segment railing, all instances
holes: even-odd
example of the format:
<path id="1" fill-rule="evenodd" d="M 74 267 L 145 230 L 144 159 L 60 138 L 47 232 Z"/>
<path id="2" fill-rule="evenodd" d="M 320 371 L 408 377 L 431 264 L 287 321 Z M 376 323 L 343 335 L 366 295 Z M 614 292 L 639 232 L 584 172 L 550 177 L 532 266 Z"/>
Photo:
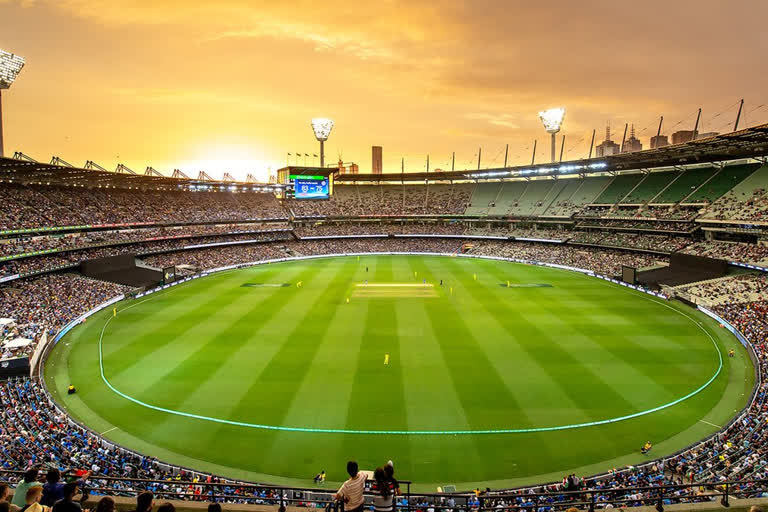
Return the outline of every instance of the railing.
<path id="1" fill-rule="evenodd" d="M 658 511 L 662 512 L 665 505 L 684 503 L 718 502 L 725 507 L 729 507 L 731 498 L 757 498 L 768 489 L 768 480 L 742 480 L 737 481 L 603 488 L 591 488 L 587 486 L 574 490 L 553 490 L 541 492 L 521 491 L 500 491 L 449 493 L 411 493 L 411 481 L 401 481 L 401 493 L 395 497 L 396 510 L 411 512 L 432 508 L 435 512 L 521 510 L 533 512 L 556 511 L 573 507 L 591 511 L 611 505 L 615 508 L 633 506 L 655 506 Z M 334 501 L 335 488 L 325 488 L 323 484 L 312 487 L 291 487 L 242 483 L 233 481 L 199 482 L 184 480 L 155 480 L 99 476 L 88 479 L 83 487 L 84 498 L 102 495 L 133 497 L 146 490 L 152 491 L 157 499 L 205 502 L 218 502 L 256 504 L 277 506 L 282 511 L 288 506 L 323 508 L 330 506 L 337 510 L 343 510 L 343 505 Z M 23 475 L 22 471 L 0 470 L 0 480 L 13 483 Z M 374 494 L 366 484 L 366 505 L 371 505 Z"/>

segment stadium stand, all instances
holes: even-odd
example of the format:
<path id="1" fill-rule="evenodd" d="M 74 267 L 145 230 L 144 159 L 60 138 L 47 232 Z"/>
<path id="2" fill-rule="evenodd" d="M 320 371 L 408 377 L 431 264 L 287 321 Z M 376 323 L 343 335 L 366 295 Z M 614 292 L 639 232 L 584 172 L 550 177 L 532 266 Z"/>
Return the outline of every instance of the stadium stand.
<path id="1" fill-rule="evenodd" d="M 692 168 L 684 171 L 652 200 L 654 204 L 673 204 L 681 202 L 684 198 L 692 193 L 717 172 L 716 168 L 708 167 L 704 169 Z"/>
<path id="2" fill-rule="evenodd" d="M 742 163 L 728 166 L 589 177 L 430 184 L 338 184 L 330 201 L 278 200 L 272 192 L 238 192 L 109 188 L 0 183 L 0 230 L 0 278 L 8 279 L 0 289 L 0 316 L 13 320 L 2 327 L 2 341 L 26 337 L 32 343 L 1 352 L 3 360 L 31 355 L 44 335 L 51 336 L 75 318 L 111 297 L 130 292 L 132 288 L 81 276 L 75 269 L 83 260 L 137 254 L 143 263 L 153 267 L 186 266 L 197 271 L 291 256 L 357 252 L 461 252 L 586 268 L 605 276 L 619 276 L 622 264 L 646 270 L 670 263 L 678 253 L 749 264 L 766 264 L 768 253 L 762 232 L 745 234 L 742 241 L 701 240 L 700 221 L 762 221 L 768 208 L 768 167 Z M 107 493 L 127 493 L 142 489 L 201 496 L 205 491 L 193 485 L 201 477 L 107 444 L 96 435 L 70 422 L 50 401 L 42 386 L 29 379 L 0 382 L 0 467 L 8 470 L 46 463 L 90 468 Z M 593 489 L 596 500 L 626 499 L 629 505 L 655 502 L 655 491 L 643 490 L 623 493 L 612 490 L 624 486 L 640 486 L 767 477 L 768 417 L 766 382 L 761 380 L 750 408 L 716 436 L 666 460 L 579 481 L 579 489 Z M 707 279 L 694 272 L 675 290 L 697 298 L 739 329 L 754 349 L 762 376 L 768 367 L 764 344 L 768 333 L 768 286 L 764 275 L 755 273 Z M 486 497 L 491 506 L 530 506 L 536 492 L 552 491 L 549 504 L 570 501 L 563 493 L 573 482 Z M 118 482 L 98 479 L 98 475 L 160 479 L 186 483 Z M 559 240 L 564 243 L 469 239 L 475 235 Z M 701 500 L 697 490 L 680 488 L 668 503 Z M 221 486 L 225 501 L 243 501 L 235 486 Z M 248 497 L 274 506 L 280 497 L 265 489 L 263 495 Z M 382 234 L 382 238 L 305 239 L 301 238 Z M 732 489 L 749 497 L 757 492 L 748 484 L 738 484 Z M 339 218 L 323 222 L 305 221 L 303 217 Z M 399 217 L 362 222 L 356 217 Z M 205 474 L 204 479 L 217 483 L 217 477 Z"/>
<path id="3" fill-rule="evenodd" d="M 81 189 L 73 193 L 73 188 L 56 186 L 4 184 L 0 189 L 0 202 L 6 206 L 0 212 L 0 231 L 28 229 L 32 230 L 48 227 L 121 224 L 144 224 L 151 223 L 232 221 L 265 218 L 288 218 L 273 194 L 252 192 L 234 193 L 197 191 L 193 193 L 187 192 L 136 190 Z"/>
<path id="4" fill-rule="evenodd" d="M 711 178 L 704 182 L 694 191 L 683 199 L 681 203 L 696 204 L 710 203 L 716 200 L 749 176 L 759 167 L 759 164 L 747 164 L 745 165 L 730 165 L 724 167 L 714 174 Z"/>
<path id="5" fill-rule="evenodd" d="M 768 218 L 768 166 L 762 166 L 751 174 L 708 207 L 706 212 L 701 216 L 701 220 L 712 219 L 723 220 L 765 222 Z"/>
<path id="6" fill-rule="evenodd" d="M 585 205 L 593 202 L 596 198 L 611 181 L 612 177 L 602 176 L 603 177 L 586 178 L 575 180 L 579 185 L 577 186 L 569 184 L 558 197 L 553 204 L 545 213 L 546 215 L 559 217 L 561 216 L 570 217 Z M 566 196 L 567 192 L 572 189 L 572 194 Z"/>
<path id="7" fill-rule="evenodd" d="M 465 212 L 466 215 L 486 215 L 495 202 L 499 192 L 501 184 L 497 182 L 491 183 L 481 183 L 477 184 L 473 191 L 469 204 Z"/>
<path id="8" fill-rule="evenodd" d="M 501 216 L 510 214 L 511 210 L 516 207 L 520 199 L 529 186 L 529 182 L 523 180 L 521 181 L 510 181 L 502 182 L 498 195 L 493 206 L 489 209 L 488 214 L 492 216 Z"/>
<path id="9" fill-rule="evenodd" d="M 768 282 L 764 274 L 746 274 L 742 275 L 701 281 L 693 284 L 675 287 L 675 291 L 682 292 L 700 299 L 702 303 L 710 307 L 736 303 L 756 302 L 765 297 L 768 292 Z"/>
<path id="10" fill-rule="evenodd" d="M 617 175 L 596 199 L 594 199 L 594 204 L 599 205 L 612 205 L 619 202 L 623 198 L 632 191 L 643 181 L 646 176 L 640 173 L 631 173 L 629 174 Z"/>
<path id="11" fill-rule="evenodd" d="M 535 210 L 541 207 L 553 187 L 555 181 L 548 179 L 542 180 L 533 180 L 529 181 L 522 195 L 515 204 L 507 213 L 512 216 L 519 217 L 528 217 L 533 215 Z"/>
<path id="12" fill-rule="evenodd" d="M 646 176 L 632 191 L 623 198 L 620 202 L 624 204 L 643 204 L 652 201 L 663 189 L 667 188 L 674 179 L 677 178 L 679 173 L 664 171 L 662 172 L 649 172 Z"/>
<path id="13" fill-rule="evenodd" d="M 768 264 L 768 246 L 762 244 L 719 241 L 701 241 L 692 244 L 680 251 L 689 254 L 694 254 L 714 258 L 723 259 L 734 262 L 741 262 L 762 265 Z"/>
<path id="14" fill-rule="evenodd" d="M 88 279 L 73 273 L 56 273 L 19 281 L 0 289 L 0 316 L 14 321 L 3 326 L 3 341 L 20 337 L 32 340 L 33 344 L 14 350 L 3 350 L 2 359 L 31 354 L 37 342 L 44 333 L 52 336 L 73 319 L 110 298 L 127 292 L 131 288 L 110 283 Z"/>

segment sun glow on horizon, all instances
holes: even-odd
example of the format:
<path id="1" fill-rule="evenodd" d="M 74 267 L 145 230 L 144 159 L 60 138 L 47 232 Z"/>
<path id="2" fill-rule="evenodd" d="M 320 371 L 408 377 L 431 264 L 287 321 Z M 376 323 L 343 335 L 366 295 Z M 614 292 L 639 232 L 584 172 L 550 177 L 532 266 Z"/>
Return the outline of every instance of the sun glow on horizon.
<path id="1" fill-rule="evenodd" d="M 245 181 L 248 174 L 252 174 L 258 182 L 269 182 L 270 173 L 275 173 L 278 168 L 282 167 L 281 163 L 265 157 L 265 153 L 260 148 L 242 143 L 222 143 L 199 148 L 190 152 L 189 158 L 179 160 L 177 164 L 178 168 L 191 177 L 196 177 L 199 172 L 203 171 L 215 178 L 219 178 L 227 172 L 239 181 Z"/>

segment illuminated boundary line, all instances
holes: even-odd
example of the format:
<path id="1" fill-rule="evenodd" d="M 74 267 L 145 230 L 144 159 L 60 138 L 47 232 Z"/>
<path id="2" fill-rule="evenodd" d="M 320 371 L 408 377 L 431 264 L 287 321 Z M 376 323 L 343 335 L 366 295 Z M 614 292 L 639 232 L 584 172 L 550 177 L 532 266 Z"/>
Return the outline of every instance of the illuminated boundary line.
<path id="1" fill-rule="evenodd" d="M 195 414 L 162 407 L 146 403 L 120 391 L 111 384 L 105 375 L 103 361 L 103 338 L 105 330 L 115 316 L 110 316 L 102 328 L 98 341 L 100 374 L 103 381 L 110 390 L 129 401 L 149 409 L 178 416 L 234 426 L 276 431 L 315 433 L 372 435 L 460 435 L 505 434 L 531 433 L 567 430 L 615 423 L 651 414 L 674 406 L 698 394 L 710 385 L 719 375 L 723 366 L 723 359 L 722 354 L 714 338 L 700 323 L 687 314 L 659 301 L 646 297 L 647 299 L 665 306 L 686 317 L 697 325 L 709 338 L 718 356 L 719 364 L 717 369 L 707 382 L 695 390 L 680 398 L 668 403 L 646 410 L 618 417 L 595 421 L 547 427 L 467 430 L 368 430 L 298 427 L 260 424 L 230 420 Z M 122 312 L 149 300 L 148 298 L 120 310 Z"/>

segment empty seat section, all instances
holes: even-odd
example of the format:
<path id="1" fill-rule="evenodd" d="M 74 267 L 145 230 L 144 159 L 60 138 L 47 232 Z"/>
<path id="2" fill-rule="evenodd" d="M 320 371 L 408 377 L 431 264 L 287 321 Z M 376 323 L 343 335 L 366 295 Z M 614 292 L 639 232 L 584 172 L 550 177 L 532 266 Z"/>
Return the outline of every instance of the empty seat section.
<path id="1" fill-rule="evenodd" d="M 571 216 L 587 204 L 592 203 L 597 196 L 603 189 L 613 178 L 609 176 L 602 176 L 582 179 L 574 179 L 573 183 L 569 183 L 556 200 L 553 205 L 546 213 L 546 215 L 559 216 Z"/>
<path id="2" fill-rule="evenodd" d="M 707 168 L 705 169 L 689 169 L 683 172 L 679 178 L 669 185 L 669 187 L 661 192 L 652 202 L 655 204 L 667 204 L 680 202 L 685 197 L 690 194 L 703 183 L 710 178 L 717 172 L 717 168 Z"/>
<path id="3" fill-rule="evenodd" d="M 620 202 L 624 204 L 639 204 L 647 202 L 651 200 L 673 180 L 678 176 L 678 172 L 673 171 L 669 172 L 652 172 L 648 174 L 644 180 Z"/>
<path id="4" fill-rule="evenodd" d="M 607 188 L 602 192 L 598 198 L 594 200 L 594 204 L 608 204 L 612 205 L 618 202 L 634 188 L 646 175 L 634 173 L 634 174 L 617 175 Z"/>
<path id="5" fill-rule="evenodd" d="M 564 180 L 560 179 L 555 181 L 545 197 L 533 210 L 533 215 L 537 216 L 541 216 L 555 201 L 559 197 L 563 191 L 573 180 Z"/>
<path id="6" fill-rule="evenodd" d="M 683 203 L 699 203 L 715 201 L 737 185 L 755 171 L 759 166 L 759 164 L 747 164 L 743 165 L 735 165 L 725 167 L 709 181 L 705 183 L 690 195 L 684 199 Z"/>
<path id="7" fill-rule="evenodd" d="M 504 182 L 498 199 L 495 207 L 490 209 L 489 212 L 492 215 L 507 215 L 510 209 L 516 205 L 529 183 L 525 181 L 507 181 L 509 182 Z"/>
<path id="8" fill-rule="evenodd" d="M 470 200 L 470 205 L 466 211 L 466 215 L 479 215 L 486 214 L 491 204 L 496 198 L 502 185 L 499 181 L 492 183 L 480 183 L 476 185 Z"/>
<path id="9" fill-rule="evenodd" d="M 545 180 L 533 180 L 529 182 L 527 187 L 522 195 L 517 202 L 516 206 L 513 206 L 509 211 L 510 214 L 516 216 L 530 216 L 534 214 L 534 209 L 542 203 L 555 182 L 553 179 L 547 179 Z"/>

